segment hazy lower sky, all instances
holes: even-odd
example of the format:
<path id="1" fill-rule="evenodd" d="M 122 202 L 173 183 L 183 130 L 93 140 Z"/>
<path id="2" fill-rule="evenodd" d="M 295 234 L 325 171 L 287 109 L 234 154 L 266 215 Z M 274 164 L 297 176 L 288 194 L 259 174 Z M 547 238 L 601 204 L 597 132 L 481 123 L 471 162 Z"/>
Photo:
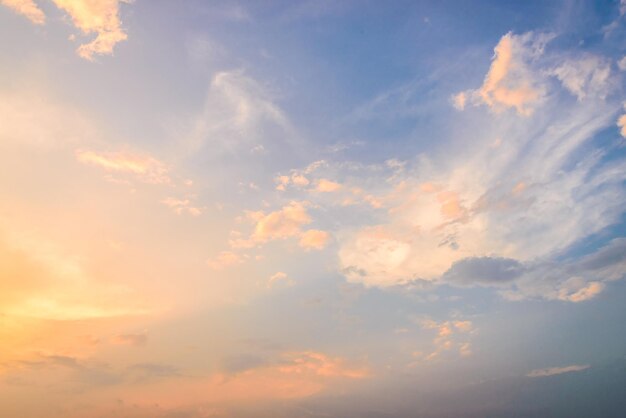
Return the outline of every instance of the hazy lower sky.
<path id="1" fill-rule="evenodd" d="M 626 407 L 626 177 L 626 1 L 424 1 L 0 0 L 0 416 L 9 418 L 434 417 L 620 417 Z"/>

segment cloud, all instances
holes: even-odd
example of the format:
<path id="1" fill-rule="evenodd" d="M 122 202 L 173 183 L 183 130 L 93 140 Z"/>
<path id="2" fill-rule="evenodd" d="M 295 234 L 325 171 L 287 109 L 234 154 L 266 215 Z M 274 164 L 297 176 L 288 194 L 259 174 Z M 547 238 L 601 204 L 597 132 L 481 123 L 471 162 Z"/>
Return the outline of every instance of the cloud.
<path id="1" fill-rule="evenodd" d="M 620 129 L 620 133 L 622 136 L 622 137 L 626 138 L 626 114 L 620 116 L 617 122 L 617 125 Z"/>
<path id="2" fill-rule="evenodd" d="M 519 106 L 525 117 L 509 112 L 496 115 L 484 112 L 471 115 L 473 130 L 466 130 L 467 118 L 447 119 L 448 124 L 464 132 L 462 143 L 449 139 L 432 158 L 423 154 L 408 160 L 401 170 L 379 164 L 370 166 L 342 163 L 327 164 L 316 173 L 318 178 L 331 171 L 337 177 L 350 177 L 352 189 L 363 189 L 362 195 L 375 194 L 380 205 L 371 209 L 360 205 L 350 225 L 331 232 L 337 237 L 339 266 L 347 280 L 368 286 L 389 287 L 420 280 L 468 285 L 477 284 L 499 286 L 507 296 L 578 301 L 588 299 L 602 290 L 604 282 L 616 274 L 603 271 L 578 273 L 564 268 L 552 260 L 567 255 L 568 248 L 620 221 L 626 197 L 622 182 L 626 179 L 626 161 L 622 157 L 606 158 L 614 148 L 596 139 L 601 132 L 614 126 L 616 116 L 622 107 L 621 98 L 605 90 L 617 82 L 617 75 L 604 70 L 607 59 L 559 49 L 544 54 L 545 35 L 526 34 L 522 36 L 508 34 L 494 61 L 506 60 L 493 65 L 485 91 L 491 92 L 514 73 L 534 81 L 528 85 L 541 91 L 541 100 Z M 562 75 L 563 82 L 553 74 L 556 61 L 567 67 L 583 69 Z M 564 284 L 574 277 L 583 277 L 586 284 L 571 288 Z M 521 48 L 529 50 L 521 53 L 522 60 L 516 65 L 515 52 Z M 474 90 L 466 106 L 481 94 Z M 493 105 L 503 107 L 490 92 Z M 579 94 L 582 100 L 572 100 L 571 94 Z M 572 81 L 582 73 L 580 84 Z M 512 55 L 508 59 L 505 53 L 509 48 Z M 524 71 L 512 69 L 519 64 Z M 574 261 L 564 263 L 573 268 Z"/>
<path id="3" fill-rule="evenodd" d="M 297 202 L 293 201 L 286 206 L 279 210 L 265 215 L 261 215 L 257 222 L 252 235 L 252 239 L 257 242 L 265 242 L 269 240 L 282 239 L 298 235 L 302 226 L 311 222 L 311 219 L 307 212 L 303 202 Z"/>
<path id="4" fill-rule="evenodd" d="M 262 211 L 251 212 L 251 211 L 246 212 L 246 220 L 254 223 L 254 228 L 252 233 L 248 239 L 237 238 L 229 240 L 232 248 L 249 248 L 274 240 L 286 239 L 292 237 L 297 237 L 302 234 L 301 227 L 312 222 L 311 218 L 306 209 L 308 202 L 302 201 L 292 201 L 280 209 L 266 214 Z"/>
<path id="5" fill-rule="evenodd" d="M 97 152 L 85 150 L 77 150 L 75 154 L 77 159 L 81 163 L 98 167 L 112 173 L 131 174 L 141 181 L 154 184 L 170 184 L 172 181 L 169 176 L 169 168 L 162 162 L 152 157 L 145 155 L 126 151 L 118 152 Z"/>
<path id="6" fill-rule="evenodd" d="M 611 70 L 611 65 L 610 60 L 589 54 L 589 55 L 576 59 L 568 59 L 550 72 L 557 77 L 568 91 L 577 97 L 578 100 L 582 100 L 589 96 L 596 96 L 602 98 L 606 97 L 609 93 L 612 86 L 610 82 Z"/>
<path id="7" fill-rule="evenodd" d="M 332 181 L 327 179 L 321 179 L 317 182 L 317 186 L 315 190 L 319 192 L 335 192 L 341 189 L 341 184 Z"/>
<path id="8" fill-rule="evenodd" d="M 290 353 L 284 355 L 284 364 L 277 367 L 279 371 L 286 374 L 307 375 L 307 374 L 324 377 L 343 377 L 353 379 L 362 379 L 367 377 L 371 374 L 368 369 L 364 367 L 351 367 L 346 364 L 345 360 L 335 357 L 330 357 L 323 353 L 310 351 Z"/>
<path id="9" fill-rule="evenodd" d="M 433 361 L 441 358 L 442 355 L 447 352 L 454 352 L 463 357 L 467 357 L 472 354 L 471 347 L 471 343 L 467 339 L 470 334 L 474 333 L 475 329 L 472 322 L 468 320 L 450 320 L 438 322 L 428 318 L 417 318 L 415 320 L 420 327 L 427 330 L 436 330 L 436 335 L 432 341 L 434 348 L 429 352 L 414 352 L 412 357 L 419 361 Z M 411 364 L 416 366 L 416 363 Z"/>
<path id="10" fill-rule="evenodd" d="M 244 258 L 238 254 L 230 251 L 221 251 L 215 258 L 207 260 L 207 263 L 209 267 L 215 270 L 219 270 L 235 265 L 239 264 L 244 262 Z"/>
<path id="11" fill-rule="evenodd" d="M 238 153 L 244 148 L 253 157 L 260 153 L 287 152 L 291 143 L 297 135 L 289 120 L 281 108 L 275 104 L 268 88 L 247 75 L 242 71 L 221 71 L 212 78 L 203 111 L 196 118 L 185 143 L 188 153 L 196 152 L 210 143 L 211 152 L 218 155 Z"/>
<path id="12" fill-rule="evenodd" d="M 10 8 L 17 13 L 22 15 L 29 19 L 32 23 L 40 25 L 44 24 L 46 20 L 45 16 L 43 12 L 37 5 L 33 0 L 0 0 L 0 4 Z"/>
<path id="13" fill-rule="evenodd" d="M 95 55 L 112 55 L 116 44 L 127 39 L 127 35 L 122 28 L 119 13 L 120 3 L 129 3 L 133 0 L 52 0 L 57 7 L 67 13 L 72 20 L 73 25 L 85 35 L 95 34 L 96 38 L 90 42 L 80 45 L 77 51 L 78 55 L 85 59 L 92 61 Z M 0 3 L 23 15 L 35 24 L 43 25 L 47 19 L 43 12 L 33 0 L 0 0 Z"/>
<path id="14" fill-rule="evenodd" d="M 560 300 L 572 302 L 579 302 L 588 300 L 594 297 L 604 289 L 605 285 L 600 282 L 587 282 L 583 279 L 579 277 L 572 277 L 564 282 L 561 286 L 558 293 L 558 299 Z"/>
<path id="15" fill-rule="evenodd" d="M 73 144 L 89 142 L 99 139 L 102 131 L 86 114 L 83 110 L 56 100 L 51 100 L 45 92 L 28 90 L 17 93 L 0 92 L 0 139 L 4 145 L 15 145 L 48 151 L 61 148 Z"/>
<path id="16" fill-rule="evenodd" d="M 468 102 L 474 105 L 484 104 L 493 110 L 499 112 L 507 108 L 513 108 L 521 115 L 530 116 L 533 112 L 536 104 L 543 99 L 544 89 L 536 80 L 528 66 L 529 62 L 543 53 L 544 46 L 551 39 L 550 35 L 527 33 L 523 35 L 515 35 L 510 32 L 501 38 L 495 48 L 491 66 L 480 88 L 459 93 L 453 97 L 453 104 L 458 110 L 463 110 Z"/>
<path id="17" fill-rule="evenodd" d="M 287 274 L 283 272 L 278 272 L 274 274 L 268 279 L 267 286 L 269 288 L 273 287 L 280 283 L 284 283 L 286 286 L 290 286 L 294 284 L 294 281 L 290 278 L 289 278 Z"/>
<path id="18" fill-rule="evenodd" d="M 287 186 L 291 184 L 296 187 L 302 188 L 309 185 L 310 181 L 304 174 L 294 171 L 290 176 L 286 175 L 282 175 L 275 178 L 275 182 L 277 185 L 275 190 L 285 191 Z"/>
<path id="19" fill-rule="evenodd" d="M 460 92 L 452 97 L 452 102 L 454 107 L 458 110 L 464 110 L 467 102 L 467 94 L 464 92 Z"/>
<path id="20" fill-rule="evenodd" d="M 581 257 L 574 259 L 568 259 L 557 262 L 551 261 L 528 263 L 523 268 L 523 274 L 510 283 L 512 289 L 501 292 L 507 299 L 517 300 L 527 298 L 541 298 L 551 300 L 560 300 L 570 302 L 581 302 L 589 300 L 595 297 L 605 289 L 608 282 L 624 278 L 626 269 L 626 238 L 615 238 L 599 248 Z"/>
<path id="21" fill-rule="evenodd" d="M 203 209 L 192 205 L 191 199 L 181 199 L 169 197 L 161 201 L 163 204 L 171 208 L 177 214 L 187 213 L 193 216 L 197 216 L 202 215 Z"/>
<path id="22" fill-rule="evenodd" d="M 445 272 L 443 276 L 444 279 L 457 284 L 470 283 L 480 283 L 492 285 L 509 282 L 519 277 L 524 271 L 524 267 L 517 261 L 512 259 L 497 257 L 473 257 L 460 260 L 453 263 L 450 269 Z"/>
<path id="23" fill-rule="evenodd" d="M 324 248 L 327 244 L 330 238 L 330 234 L 328 232 L 319 230 L 307 230 L 300 236 L 299 246 L 306 249 L 313 249 L 320 250 Z"/>
<path id="24" fill-rule="evenodd" d="M 93 60 L 95 55 L 111 55 L 116 44 L 127 39 L 127 35 L 122 28 L 119 13 L 119 4 L 129 2 L 125 0 L 53 0 L 56 6 L 66 12 L 70 16 L 75 27 L 81 31 L 84 35 L 96 34 L 96 38 L 88 43 L 80 45 L 77 51 L 78 55 L 87 60 Z"/>
<path id="25" fill-rule="evenodd" d="M 102 284 L 88 267 L 89 265 L 81 254 L 68 251 L 64 246 L 40 233 L 24 227 L 20 227 L 17 218 L 8 223 L 0 217 L 0 276 L 11 277 L 11 281 L 5 283 L 0 294 L 0 304 L 5 315 L 12 317 L 66 321 L 100 318 L 111 318 L 146 314 L 148 311 L 135 301 L 135 296 L 128 288 L 108 282 Z"/>
<path id="26" fill-rule="evenodd" d="M 556 375 L 566 373 L 572 372 L 576 372 L 588 369 L 591 365 L 570 365 L 570 366 L 546 368 L 533 370 L 526 375 L 528 377 L 544 377 Z"/>
<path id="27" fill-rule="evenodd" d="M 148 336 L 144 333 L 139 334 L 123 334 L 117 335 L 110 341 L 113 343 L 119 345 L 127 345 L 136 347 L 145 346 L 148 340 Z"/>

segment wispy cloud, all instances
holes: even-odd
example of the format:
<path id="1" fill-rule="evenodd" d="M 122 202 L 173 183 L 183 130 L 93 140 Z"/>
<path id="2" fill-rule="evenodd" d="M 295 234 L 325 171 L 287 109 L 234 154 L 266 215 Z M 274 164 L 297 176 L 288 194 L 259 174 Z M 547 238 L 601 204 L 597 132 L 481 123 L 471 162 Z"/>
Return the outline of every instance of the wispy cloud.
<path id="1" fill-rule="evenodd" d="M 128 174 L 134 175 L 138 179 L 146 183 L 159 184 L 168 184 L 172 182 L 169 176 L 169 169 L 166 164 L 148 155 L 124 151 L 112 152 L 98 152 L 86 150 L 76 150 L 76 159 L 81 163 L 98 167 L 108 172 Z"/>
<path id="2" fill-rule="evenodd" d="M 46 20 L 45 15 L 41 9 L 37 5 L 33 0 L 1 0 L 0 3 L 1 4 L 13 10 L 17 13 L 22 15 L 29 19 L 32 23 L 40 25 L 44 24 Z"/>
<path id="3" fill-rule="evenodd" d="M 576 372 L 588 369 L 591 366 L 587 365 L 569 365 L 571 366 L 557 367 L 553 367 L 533 370 L 526 375 L 529 377 L 544 377 L 562 374 L 565 373 Z"/>

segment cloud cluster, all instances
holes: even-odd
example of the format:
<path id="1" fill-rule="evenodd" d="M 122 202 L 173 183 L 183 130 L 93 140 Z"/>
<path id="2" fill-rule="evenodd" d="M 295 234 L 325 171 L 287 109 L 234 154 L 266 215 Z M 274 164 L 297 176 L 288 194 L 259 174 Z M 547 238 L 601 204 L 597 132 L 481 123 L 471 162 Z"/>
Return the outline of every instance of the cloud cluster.
<path id="1" fill-rule="evenodd" d="M 96 34 L 96 38 L 90 42 L 82 45 L 77 49 L 78 55 L 87 60 L 93 60 L 95 55 L 111 55 L 116 44 L 127 39 L 127 35 L 122 28 L 119 16 L 119 8 L 120 4 L 129 0 L 54 0 L 55 4 L 69 15 L 75 27 L 81 31 L 84 35 Z"/>
<path id="2" fill-rule="evenodd" d="M 579 301 L 590 299 L 604 288 L 603 282 L 614 277 L 615 264 L 603 270 L 583 270 L 577 273 L 555 266 L 554 257 L 566 254 L 569 247 L 619 221 L 626 199 L 622 183 L 626 177 L 626 164 L 623 158 L 606 159 L 614 144 L 602 145 L 595 141 L 599 133 L 614 126 L 615 115 L 621 107 L 620 99 L 609 92 L 619 79 L 603 56 L 588 55 L 580 56 L 561 51 L 549 55 L 543 50 L 550 36 L 530 33 L 519 35 L 508 33 L 500 41 L 483 87 L 467 94 L 472 104 L 485 104 L 498 113 L 473 114 L 475 129 L 463 138 L 461 152 L 452 141 L 438 158 L 419 157 L 398 169 L 388 168 L 377 176 L 385 181 L 378 184 L 379 210 L 367 218 L 368 223 L 358 228 L 347 228 L 339 233 L 339 266 L 348 280 L 371 286 L 388 287 L 417 280 L 444 281 L 464 286 L 478 284 L 515 289 L 515 297 L 542 297 L 548 299 Z M 377 185 L 375 178 L 366 177 L 363 184 Z M 510 106 L 517 112 L 499 112 Z"/>
<path id="3" fill-rule="evenodd" d="M 248 238 L 241 238 L 238 233 L 233 234 L 235 237 L 230 240 L 230 246 L 235 249 L 250 248 L 275 240 L 283 240 L 289 238 L 295 237 L 299 238 L 299 246 L 308 250 L 314 249 L 319 250 L 323 249 L 328 243 L 330 236 L 328 232 L 315 229 L 303 231 L 302 228 L 306 225 L 311 223 L 312 219 L 307 211 L 307 207 L 311 204 L 306 201 L 292 201 L 276 211 L 267 213 L 260 211 L 247 211 L 244 218 L 242 220 L 253 224 L 253 230 Z"/>
<path id="4" fill-rule="evenodd" d="M 462 357 L 466 357 L 472 354 L 470 341 L 468 340 L 468 336 L 475 331 L 474 327 L 471 321 L 467 320 L 451 320 L 439 322 L 433 320 L 429 318 L 422 318 L 416 320 L 419 326 L 423 329 L 436 331 L 436 335 L 432 341 L 434 348 L 431 352 L 414 352 L 413 357 L 418 361 L 433 361 L 439 359 L 443 353 L 455 351 Z"/>
<path id="5" fill-rule="evenodd" d="M 96 38 L 90 42 L 80 45 L 77 51 L 78 55 L 87 60 L 93 60 L 95 55 L 111 55 L 116 44 L 127 39 L 127 35 L 122 28 L 119 13 L 120 3 L 127 3 L 131 0 L 53 0 L 54 4 L 69 15 L 74 26 L 86 35 L 95 34 Z M 36 24 L 44 24 L 46 19 L 44 13 L 33 0 L 2 0 L 0 3 L 23 15 Z"/>

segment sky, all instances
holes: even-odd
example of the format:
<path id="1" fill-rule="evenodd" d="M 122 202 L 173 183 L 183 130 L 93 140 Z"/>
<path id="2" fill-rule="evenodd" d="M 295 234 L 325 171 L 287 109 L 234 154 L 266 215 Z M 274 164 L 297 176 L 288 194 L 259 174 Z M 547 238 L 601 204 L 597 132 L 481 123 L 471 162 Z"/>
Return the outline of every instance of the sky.
<path id="1" fill-rule="evenodd" d="M 381 1 L 45 0 L 0 0 L 0 416 L 12 418 L 388 417 L 619 417 L 626 406 L 626 133 L 626 1 L 616 1 Z"/>

